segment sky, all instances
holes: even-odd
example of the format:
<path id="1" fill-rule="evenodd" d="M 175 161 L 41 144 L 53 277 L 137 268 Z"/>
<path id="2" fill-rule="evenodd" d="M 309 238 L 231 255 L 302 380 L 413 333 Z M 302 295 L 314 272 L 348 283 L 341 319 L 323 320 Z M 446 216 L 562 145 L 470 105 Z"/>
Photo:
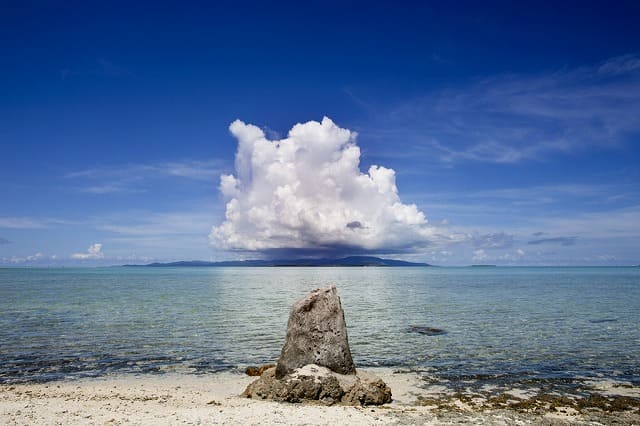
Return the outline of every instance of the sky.
<path id="1" fill-rule="evenodd" d="M 277 2 L 57 2 L 7 1 L 0 18 L 0 266 L 89 266 L 183 260 L 217 260 L 370 254 L 447 266 L 477 264 L 520 265 L 640 265 L 640 31 L 638 2 Z"/>

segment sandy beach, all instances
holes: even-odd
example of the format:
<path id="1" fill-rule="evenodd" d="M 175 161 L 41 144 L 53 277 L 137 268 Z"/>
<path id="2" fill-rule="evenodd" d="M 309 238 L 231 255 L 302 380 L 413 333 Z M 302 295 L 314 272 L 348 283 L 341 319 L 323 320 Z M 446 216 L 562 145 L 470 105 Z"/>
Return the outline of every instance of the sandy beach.
<path id="1" fill-rule="evenodd" d="M 390 370 L 375 370 L 392 387 L 394 401 L 381 407 L 326 406 L 311 404 L 293 404 L 251 400 L 238 396 L 254 378 L 238 373 L 221 373 L 209 375 L 176 374 L 112 376 L 35 384 L 5 384 L 0 386 L 0 423 L 8 425 L 65 425 L 84 424 L 107 425 L 131 424 L 150 425 L 189 424 L 299 424 L 322 425 L 346 424 L 357 425 L 386 424 L 594 424 L 639 424 L 640 420 L 637 406 L 618 411 L 592 407 L 581 410 L 556 404 L 539 405 L 526 408 L 497 408 L 457 395 L 442 396 L 447 392 L 437 388 L 427 390 L 420 387 L 421 382 L 415 373 L 395 373 Z M 605 385 L 600 384 L 600 395 L 621 397 L 626 401 L 638 401 L 639 389 L 611 384 Z M 527 395 L 511 391 L 513 402 L 526 400 Z"/>

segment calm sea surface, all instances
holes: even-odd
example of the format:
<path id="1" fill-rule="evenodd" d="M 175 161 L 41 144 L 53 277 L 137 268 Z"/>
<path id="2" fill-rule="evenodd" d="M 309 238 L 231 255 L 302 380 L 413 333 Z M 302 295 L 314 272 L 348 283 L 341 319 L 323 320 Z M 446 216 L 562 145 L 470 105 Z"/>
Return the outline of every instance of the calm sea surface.
<path id="1" fill-rule="evenodd" d="M 640 268 L 136 268 L 119 267 L 92 269 L 0 269 L 0 382 L 39 381 L 114 373 L 156 373 L 161 372 L 208 373 L 276 361 L 284 338 L 290 304 L 310 290 L 330 283 L 337 285 L 346 317 L 351 348 L 357 367 L 383 366 L 419 371 L 433 382 L 455 383 L 468 381 L 567 384 L 590 378 L 624 380 L 640 386 Z M 442 328 L 445 334 L 429 335 L 411 332 L 413 326 Z"/>

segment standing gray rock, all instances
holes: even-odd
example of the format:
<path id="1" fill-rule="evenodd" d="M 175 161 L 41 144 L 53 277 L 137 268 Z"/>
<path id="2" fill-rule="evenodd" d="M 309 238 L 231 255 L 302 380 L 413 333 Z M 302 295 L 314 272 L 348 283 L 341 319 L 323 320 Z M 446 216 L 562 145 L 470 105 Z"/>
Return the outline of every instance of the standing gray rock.
<path id="1" fill-rule="evenodd" d="M 325 367 L 334 372 L 347 375 L 356 373 L 349 346 L 343 310 L 335 286 L 316 289 L 293 305 L 288 322 L 285 341 L 274 376 L 279 379 L 299 368 L 309 364 L 314 364 Z"/>
<path id="2" fill-rule="evenodd" d="M 335 286 L 326 288 L 316 289 L 293 305 L 288 322 L 286 338 L 277 367 L 262 371 L 261 377 L 247 386 L 242 395 L 248 398 L 292 402 L 314 401 L 329 405 L 337 404 L 348 405 L 378 405 L 390 402 L 392 397 L 391 389 L 377 376 L 364 372 L 356 373 L 349 346 L 343 310 Z"/>

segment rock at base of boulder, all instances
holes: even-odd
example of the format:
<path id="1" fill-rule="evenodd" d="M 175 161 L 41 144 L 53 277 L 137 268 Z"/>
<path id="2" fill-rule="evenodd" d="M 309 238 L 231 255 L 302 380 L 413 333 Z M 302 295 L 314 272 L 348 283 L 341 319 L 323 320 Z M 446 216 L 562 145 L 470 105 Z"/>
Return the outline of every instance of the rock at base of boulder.
<path id="1" fill-rule="evenodd" d="M 344 405 L 379 405 L 391 402 L 392 398 L 391 390 L 387 384 L 380 378 L 370 373 L 362 372 L 356 376 L 360 379 L 356 381 L 346 391 L 341 401 Z"/>
<path id="2" fill-rule="evenodd" d="M 276 366 L 275 364 L 266 364 L 259 367 L 255 366 L 250 366 L 245 369 L 245 373 L 249 376 L 260 376 L 264 373 L 263 372 L 270 368 L 272 368 Z"/>
<path id="3" fill-rule="evenodd" d="M 278 379 L 273 368 L 266 370 L 259 379 L 250 384 L 241 396 L 254 399 L 263 399 L 286 402 L 316 401 L 328 405 L 338 404 L 347 405 L 380 405 L 391 401 L 391 390 L 382 380 L 373 374 L 362 372 L 355 375 L 342 375 L 320 366 L 311 364 L 297 369 L 292 373 Z"/>

